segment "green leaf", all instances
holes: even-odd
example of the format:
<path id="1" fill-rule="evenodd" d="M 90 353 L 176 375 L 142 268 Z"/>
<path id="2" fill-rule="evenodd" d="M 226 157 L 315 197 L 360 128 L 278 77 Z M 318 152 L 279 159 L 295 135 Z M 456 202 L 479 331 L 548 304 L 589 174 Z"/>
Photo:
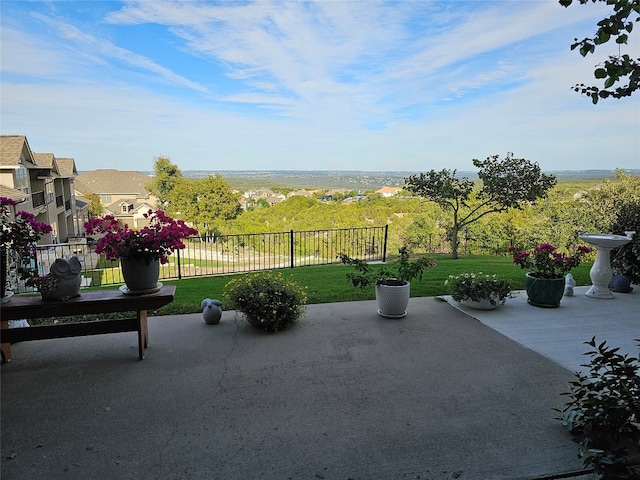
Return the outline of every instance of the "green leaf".
<path id="1" fill-rule="evenodd" d="M 600 79 L 605 78 L 607 77 L 607 73 L 605 69 L 601 68 L 599 68 L 594 71 L 595 78 Z"/>
<path id="2" fill-rule="evenodd" d="M 616 43 L 619 44 L 626 44 L 628 39 L 628 35 L 624 34 L 622 34 L 616 38 Z"/>
<path id="3" fill-rule="evenodd" d="M 616 80 L 615 78 L 609 77 L 605 82 L 604 86 L 606 87 L 604 88 L 609 88 L 613 86 Z"/>

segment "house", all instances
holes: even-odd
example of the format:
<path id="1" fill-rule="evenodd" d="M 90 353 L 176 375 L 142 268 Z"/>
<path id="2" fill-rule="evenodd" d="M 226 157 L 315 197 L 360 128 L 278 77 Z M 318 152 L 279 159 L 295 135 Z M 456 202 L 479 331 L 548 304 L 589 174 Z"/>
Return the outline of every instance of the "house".
<path id="1" fill-rule="evenodd" d="M 9 197 L 19 202 L 17 209 L 33 213 L 37 220 L 51 225 L 52 233 L 43 236 L 39 243 L 43 244 L 65 242 L 71 237 L 82 234 L 82 230 L 84 210 L 78 208 L 75 197 L 74 180 L 77 174 L 74 158 L 58 158 L 52 153 L 35 153 L 31 149 L 25 135 L 0 135 L 0 184 L 2 196 Z"/>
<path id="2" fill-rule="evenodd" d="M 148 175 L 135 171 L 123 171 L 112 169 L 100 169 L 91 171 L 82 172 L 75 180 L 76 194 L 84 196 L 91 194 L 99 195 L 102 206 L 106 209 L 104 213 L 114 215 L 122 224 L 127 224 L 132 228 L 141 228 L 146 224 L 142 215 L 150 209 L 155 209 L 157 198 L 149 193 L 146 187 L 152 178 Z"/>
<path id="3" fill-rule="evenodd" d="M 157 199 L 149 193 L 146 187 L 152 179 L 151 176 L 135 171 L 123 171 L 112 169 L 100 169 L 91 171 L 85 171 L 78 175 L 75 183 L 76 187 L 76 192 L 80 194 L 97 194 L 100 198 L 101 203 L 105 208 L 122 200 L 134 202 L 145 202 L 155 205 Z"/>
<path id="4" fill-rule="evenodd" d="M 375 193 L 379 194 L 384 197 L 391 197 L 395 196 L 404 189 L 400 187 L 383 186 L 383 187 L 375 191 Z"/>

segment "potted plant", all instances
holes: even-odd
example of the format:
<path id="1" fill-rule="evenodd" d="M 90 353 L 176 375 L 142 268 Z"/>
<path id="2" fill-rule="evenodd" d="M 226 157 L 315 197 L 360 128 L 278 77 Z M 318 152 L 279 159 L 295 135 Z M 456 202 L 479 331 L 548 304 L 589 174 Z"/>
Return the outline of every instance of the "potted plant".
<path id="1" fill-rule="evenodd" d="M 410 262 L 410 251 L 404 246 L 399 249 L 399 259 L 392 266 L 384 265 L 375 268 L 370 264 L 360 259 L 352 258 L 344 254 L 338 254 L 342 264 L 354 266 L 358 273 L 349 272 L 345 275 L 355 287 L 364 288 L 374 283 L 379 315 L 388 318 L 401 318 L 405 316 L 410 294 L 410 283 L 413 278 L 421 280 L 425 270 L 436 267 L 437 262 L 426 257 L 422 257 Z"/>
<path id="2" fill-rule="evenodd" d="M 137 293 L 158 288 L 159 266 L 168 262 L 168 256 L 176 250 L 185 248 L 183 240 L 198 233 L 196 229 L 190 227 L 182 220 L 175 220 L 170 217 L 160 210 L 154 211 L 150 210 L 142 216 L 147 219 L 148 225 L 138 230 L 131 230 L 127 224 L 122 225 L 113 215 L 92 218 L 84 224 L 86 233 L 92 235 L 102 235 L 97 242 L 95 251 L 99 254 L 103 252 L 107 260 L 120 260 L 123 276 L 128 290 L 124 293 Z"/>
<path id="3" fill-rule="evenodd" d="M 36 265 L 33 261 L 35 257 L 35 245 L 42 236 L 51 232 L 53 227 L 45 223 L 37 221 L 31 212 L 19 211 L 12 215 L 12 211 L 18 203 L 14 200 L 6 197 L 0 197 L 0 274 L 1 278 L 0 291 L 0 297 L 8 299 L 10 295 L 6 292 L 7 286 L 9 253 L 13 254 L 16 260 L 17 272 L 19 279 L 25 282 L 25 286 L 36 286 L 39 277 Z"/>
<path id="4" fill-rule="evenodd" d="M 253 274 L 242 275 L 232 279 L 224 287 L 225 304 L 238 311 L 244 313 L 249 323 L 257 328 L 272 332 L 277 332 L 290 326 L 302 316 L 306 309 L 307 296 L 305 289 L 292 279 L 288 279 L 280 272 L 265 271 Z"/>
<path id="5" fill-rule="evenodd" d="M 579 246 L 573 255 L 558 252 L 555 246 L 548 243 L 542 243 L 531 251 L 520 251 L 514 247 L 509 247 L 514 263 L 529 271 L 526 275 L 526 289 L 529 304 L 542 307 L 558 307 L 564 292 L 565 275 L 573 268 L 579 265 L 586 254 L 591 253 L 591 248 L 584 246 Z"/>
<path id="6" fill-rule="evenodd" d="M 507 299 L 511 297 L 511 287 L 508 281 L 497 277 L 497 275 L 489 275 L 481 273 L 467 273 L 456 275 L 450 275 L 445 282 L 449 289 L 451 296 L 456 301 L 465 304 L 474 309 L 485 310 L 493 309 L 500 305 L 504 305 Z"/>

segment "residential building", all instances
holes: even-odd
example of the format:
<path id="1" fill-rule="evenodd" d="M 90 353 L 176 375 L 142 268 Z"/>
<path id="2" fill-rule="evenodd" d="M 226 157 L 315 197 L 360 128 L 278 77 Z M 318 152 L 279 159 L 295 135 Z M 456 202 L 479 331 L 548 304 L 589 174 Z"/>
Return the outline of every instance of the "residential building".
<path id="1" fill-rule="evenodd" d="M 127 224 L 132 228 L 140 228 L 146 225 L 146 220 L 143 216 L 148 210 L 156 208 L 157 198 L 149 193 L 146 187 L 153 177 L 136 171 L 121 171 L 113 169 L 100 169 L 91 171 L 82 172 L 75 180 L 76 195 L 85 196 L 89 194 L 99 195 L 101 203 L 105 210 L 105 214 L 110 214 L 114 216 L 123 224 Z"/>
<path id="2" fill-rule="evenodd" d="M 391 197 L 395 196 L 403 190 L 401 187 L 400 187 L 383 186 L 383 187 L 375 191 L 375 193 L 382 195 L 384 197 Z"/>
<path id="3" fill-rule="evenodd" d="M 51 234 L 43 236 L 39 244 L 66 242 L 72 237 L 82 234 L 82 222 L 85 212 L 82 208 L 78 209 L 75 197 L 74 178 L 78 175 L 74 158 L 59 158 L 51 153 L 35 153 L 31 149 L 25 135 L 0 135 L 0 183 L 2 196 L 9 197 L 20 203 L 16 209 L 33 213 L 37 220 L 51 225 L 52 230 Z M 87 207 L 82 202 L 81 207 Z"/>

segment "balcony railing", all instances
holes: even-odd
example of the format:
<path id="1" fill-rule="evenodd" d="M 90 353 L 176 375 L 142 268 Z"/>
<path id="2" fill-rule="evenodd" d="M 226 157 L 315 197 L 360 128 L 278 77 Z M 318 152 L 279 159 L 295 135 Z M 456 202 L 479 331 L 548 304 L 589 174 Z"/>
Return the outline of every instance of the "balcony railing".
<path id="1" fill-rule="evenodd" d="M 36 192 L 31 194 L 33 207 L 36 208 L 45 205 L 45 195 L 44 191 L 39 191 L 41 192 Z"/>

